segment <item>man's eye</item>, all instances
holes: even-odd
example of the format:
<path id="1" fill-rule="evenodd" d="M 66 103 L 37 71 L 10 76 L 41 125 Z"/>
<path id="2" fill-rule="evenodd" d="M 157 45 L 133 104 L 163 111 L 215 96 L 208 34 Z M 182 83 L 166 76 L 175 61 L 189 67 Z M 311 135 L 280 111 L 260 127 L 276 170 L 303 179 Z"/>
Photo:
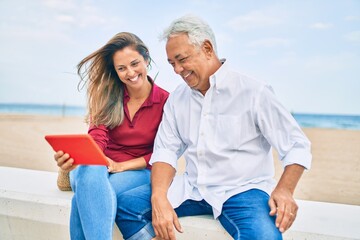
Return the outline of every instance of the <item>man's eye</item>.
<path id="1" fill-rule="evenodd" d="M 187 57 L 185 58 L 183 58 L 179 60 L 180 63 L 184 63 L 187 59 Z"/>

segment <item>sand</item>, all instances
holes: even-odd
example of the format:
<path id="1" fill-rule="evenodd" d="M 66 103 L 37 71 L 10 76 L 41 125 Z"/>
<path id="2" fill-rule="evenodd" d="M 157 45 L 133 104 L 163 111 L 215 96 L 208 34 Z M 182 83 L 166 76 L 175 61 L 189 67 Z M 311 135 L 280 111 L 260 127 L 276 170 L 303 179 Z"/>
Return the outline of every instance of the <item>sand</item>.
<path id="1" fill-rule="evenodd" d="M 296 199 L 338 203 L 360 205 L 360 130 L 344 130 L 309 128 L 304 128 L 304 132 L 308 136 L 312 143 L 312 147 L 313 161 L 311 170 L 305 172 L 298 185 L 295 194 Z M 2 114 L 0 117 L 0 166 L 4 166 L 15 167 L 48 171 L 57 171 L 57 167 L 53 157 L 53 152 L 51 148 L 44 139 L 44 135 L 49 134 L 82 133 L 86 133 L 87 126 L 81 117 L 62 117 L 42 116 L 20 115 L 8 115 Z M 276 174 L 275 178 L 279 179 L 282 169 L 280 162 L 275 159 Z"/>

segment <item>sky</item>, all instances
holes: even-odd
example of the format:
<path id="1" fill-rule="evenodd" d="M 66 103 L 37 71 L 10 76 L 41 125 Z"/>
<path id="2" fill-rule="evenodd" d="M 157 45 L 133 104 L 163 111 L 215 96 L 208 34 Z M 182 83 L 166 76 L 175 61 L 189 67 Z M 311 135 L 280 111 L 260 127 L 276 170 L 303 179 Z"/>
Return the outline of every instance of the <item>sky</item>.
<path id="1" fill-rule="evenodd" d="M 85 0 L 81 1 L 59 0 L 0 0 L 0 103 L 20 103 L 86 105 L 86 88 L 78 91 L 77 86 L 80 78 L 76 75 L 76 65 L 85 57 L 102 46 L 116 33 L 126 31 L 132 32 L 139 36 L 149 48 L 151 57 L 156 62 L 149 74 L 153 77 L 158 73 L 156 84 L 171 92 L 183 81 L 172 69 L 167 60 L 164 41 L 159 41 L 159 36 L 171 21 L 186 14 L 194 14 L 208 22 L 216 36 L 219 57 L 224 58 L 241 72 L 268 83 L 273 87 L 276 95 L 288 110 L 297 113 L 343 114 L 360 115 L 360 0 L 275 0 L 271 1 L 267 0 L 186 0 L 176 1 L 144 0 L 130 1 L 117 0 L 107 1 Z"/>

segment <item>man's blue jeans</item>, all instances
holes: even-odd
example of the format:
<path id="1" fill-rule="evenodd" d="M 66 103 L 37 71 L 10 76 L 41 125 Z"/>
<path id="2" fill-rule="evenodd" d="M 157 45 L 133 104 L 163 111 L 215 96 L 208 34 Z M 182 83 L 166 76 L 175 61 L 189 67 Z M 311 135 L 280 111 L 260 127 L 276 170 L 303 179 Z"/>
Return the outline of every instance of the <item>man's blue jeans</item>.
<path id="1" fill-rule="evenodd" d="M 70 221 L 70 231 L 71 239 L 78 240 L 86 239 L 103 240 L 110 240 L 112 237 L 114 222 L 118 223 L 116 215 L 120 196 L 123 192 L 150 182 L 150 170 L 147 169 L 135 171 L 128 171 L 117 173 L 108 173 L 106 166 L 78 166 L 76 169 L 70 172 L 70 180 L 74 195 L 72 201 Z"/>
<path id="2" fill-rule="evenodd" d="M 254 240 L 259 239 L 263 240 L 266 239 L 273 240 L 282 239 L 282 235 L 275 225 L 275 218 L 268 215 L 270 211 L 268 204 L 269 196 L 263 191 L 256 189 L 252 189 L 234 196 L 228 199 L 223 206 L 222 212 L 218 219 L 223 226 L 234 239 L 240 240 L 249 239 Z M 146 240 L 151 239 L 155 236 L 151 221 L 151 202 L 150 204 L 151 189 L 150 185 L 144 185 L 123 193 L 119 203 L 118 216 L 118 225 L 123 235 L 124 239 L 129 240 Z M 212 208 L 205 200 L 199 201 L 187 200 L 175 209 L 178 217 L 186 216 L 203 215 L 213 214 Z"/>

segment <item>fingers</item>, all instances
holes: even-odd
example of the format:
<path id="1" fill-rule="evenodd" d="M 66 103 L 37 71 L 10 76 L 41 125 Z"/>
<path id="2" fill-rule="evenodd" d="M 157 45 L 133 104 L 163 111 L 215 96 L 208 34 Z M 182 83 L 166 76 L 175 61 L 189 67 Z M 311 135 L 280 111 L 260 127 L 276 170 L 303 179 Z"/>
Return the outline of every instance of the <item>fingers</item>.
<path id="1" fill-rule="evenodd" d="M 162 239 L 171 240 L 175 240 L 175 234 L 173 225 L 171 221 L 169 222 L 165 222 L 165 221 L 163 222 L 153 223 L 154 229 L 154 231 L 157 237 L 159 237 Z"/>
<path id="2" fill-rule="evenodd" d="M 175 234 L 175 227 L 178 231 L 182 232 L 182 229 L 177 216 L 174 210 L 170 205 L 166 204 L 165 205 L 165 209 L 157 207 L 158 206 L 163 206 L 163 204 L 158 205 L 153 202 L 152 221 L 153 227 L 157 238 L 159 238 L 169 240 L 174 240 L 176 239 Z"/>
<path id="3" fill-rule="evenodd" d="M 174 221 L 174 225 L 177 231 L 181 233 L 183 233 L 183 230 L 179 221 L 178 217 L 175 215 L 174 218 L 173 223 Z"/>
<path id="4" fill-rule="evenodd" d="M 108 163 L 108 167 L 110 167 L 112 163 L 112 160 L 108 157 L 106 157 L 107 163 Z"/>
<path id="5" fill-rule="evenodd" d="M 290 228 L 294 221 L 296 217 L 298 207 L 297 207 L 296 203 L 294 204 L 287 204 L 289 205 L 281 204 L 282 205 L 279 204 L 276 209 L 276 222 L 275 220 L 276 227 L 278 227 L 280 232 L 284 233 L 284 232 Z M 270 216 L 273 211 L 271 209 L 270 214 Z"/>
<path id="6" fill-rule="evenodd" d="M 111 173 L 115 170 L 113 165 L 113 161 L 109 158 L 107 158 L 108 166 L 107 166 L 109 174 L 110 173 Z"/>
<path id="7" fill-rule="evenodd" d="M 280 232 L 284 232 L 290 228 L 296 218 L 297 212 L 297 210 L 298 208 L 296 204 L 295 205 L 291 205 L 290 207 L 285 208 L 285 210 L 282 215 L 283 215 L 282 220 L 280 223 L 279 228 Z"/>
<path id="8" fill-rule="evenodd" d="M 273 200 L 271 197 L 269 201 L 270 211 L 270 216 L 274 216 L 276 214 L 277 210 L 276 204 L 274 200 Z"/>
<path id="9" fill-rule="evenodd" d="M 55 153 L 54 158 L 57 163 L 58 166 L 62 169 L 68 171 L 70 171 L 76 167 L 77 166 L 73 165 L 74 161 L 71 157 L 70 159 L 70 155 L 66 153 L 61 152 L 63 151 L 59 151 Z"/>

